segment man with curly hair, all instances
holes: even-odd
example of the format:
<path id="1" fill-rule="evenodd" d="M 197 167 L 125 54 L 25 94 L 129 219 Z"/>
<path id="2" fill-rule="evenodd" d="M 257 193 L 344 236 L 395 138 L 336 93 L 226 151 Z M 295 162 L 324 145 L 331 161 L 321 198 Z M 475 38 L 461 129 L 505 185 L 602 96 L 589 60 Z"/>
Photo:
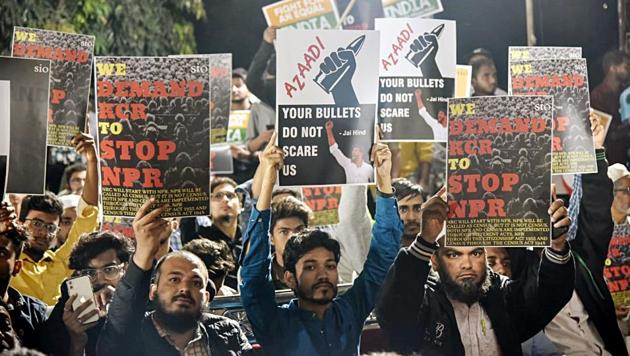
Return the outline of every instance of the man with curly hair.
<path id="1" fill-rule="evenodd" d="M 204 263 L 208 270 L 210 280 L 214 283 L 217 292 L 216 296 L 226 296 L 238 294 L 238 292 L 224 284 L 227 275 L 236 269 L 236 261 L 229 247 L 226 242 L 221 240 L 195 239 L 183 246 L 182 250 L 190 252 L 199 257 Z"/>
<path id="2" fill-rule="evenodd" d="M 69 295 L 66 280 L 61 287 L 61 296 L 41 331 L 41 349 L 48 354 L 61 355 L 91 355 L 95 354 L 96 341 L 103 325 L 108 306 L 113 296 L 118 283 L 126 271 L 128 261 L 134 249 L 133 243 L 130 239 L 108 231 L 97 233 L 83 234 L 69 256 L 69 267 L 75 271 L 71 278 L 82 276 L 89 276 L 95 296 L 94 301 L 88 301 L 73 311 L 72 304 L 77 295 Z M 96 303 L 97 310 L 79 316 L 91 303 Z M 95 323 L 86 324 L 85 320 L 98 313 L 101 318 Z"/>

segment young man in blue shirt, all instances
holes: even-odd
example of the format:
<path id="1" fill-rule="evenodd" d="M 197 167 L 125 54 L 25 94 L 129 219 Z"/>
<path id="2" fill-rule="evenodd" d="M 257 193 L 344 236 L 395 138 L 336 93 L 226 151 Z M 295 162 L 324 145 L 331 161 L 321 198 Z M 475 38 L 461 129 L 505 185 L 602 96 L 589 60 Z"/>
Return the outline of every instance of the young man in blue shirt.
<path id="1" fill-rule="evenodd" d="M 250 218 L 244 241 L 245 250 L 241 257 L 241 299 L 257 340 L 267 355 L 344 355 L 359 354 L 360 337 L 365 320 L 372 310 L 385 276 L 397 253 L 403 230 L 391 184 L 391 153 L 386 145 L 376 144 L 372 156 L 376 170 L 378 194 L 377 201 L 376 221 L 373 227 L 370 250 L 362 272 L 348 291 L 343 296 L 337 296 L 337 266 L 340 256 L 338 242 L 321 230 L 305 230 L 290 238 L 284 251 L 285 269 L 285 279 L 298 298 L 285 305 L 277 306 L 270 271 L 272 258 L 269 240 L 270 208 L 272 190 L 283 162 L 283 152 L 274 144 L 275 134 L 261 156 L 261 168 L 263 172 L 260 194 L 256 207 Z"/>

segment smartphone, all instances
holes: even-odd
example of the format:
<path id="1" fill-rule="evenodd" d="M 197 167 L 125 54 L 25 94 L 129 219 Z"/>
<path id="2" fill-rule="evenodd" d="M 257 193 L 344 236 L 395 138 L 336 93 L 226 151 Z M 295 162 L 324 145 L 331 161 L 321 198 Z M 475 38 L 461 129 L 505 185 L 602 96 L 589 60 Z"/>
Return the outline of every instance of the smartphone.
<path id="1" fill-rule="evenodd" d="M 88 313 L 93 310 L 96 310 L 96 306 L 94 300 L 94 296 L 90 280 L 88 276 L 83 276 L 68 280 L 67 284 L 68 286 L 68 291 L 70 296 L 77 295 L 77 297 L 74 301 L 72 306 L 75 311 L 78 308 L 84 303 L 89 300 L 92 300 L 93 302 L 87 309 L 83 311 L 80 316 L 82 316 Z M 87 324 L 98 321 L 99 317 L 98 314 L 96 314 L 84 322 L 84 324 Z"/>

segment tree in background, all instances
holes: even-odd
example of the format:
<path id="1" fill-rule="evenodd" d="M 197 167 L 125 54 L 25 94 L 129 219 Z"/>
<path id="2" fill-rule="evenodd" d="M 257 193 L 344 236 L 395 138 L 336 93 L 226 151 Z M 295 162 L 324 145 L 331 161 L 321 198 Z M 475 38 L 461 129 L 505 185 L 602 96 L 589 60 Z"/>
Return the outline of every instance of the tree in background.
<path id="1" fill-rule="evenodd" d="M 197 52 L 192 21 L 205 19 L 206 14 L 202 0 L 27 0 L 1 0 L 0 5 L 0 38 L 2 42 L 0 54 L 9 55 L 14 26 L 21 26 L 87 34 L 96 36 L 95 55 L 142 56 L 162 56 L 172 54 L 188 54 Z"/>

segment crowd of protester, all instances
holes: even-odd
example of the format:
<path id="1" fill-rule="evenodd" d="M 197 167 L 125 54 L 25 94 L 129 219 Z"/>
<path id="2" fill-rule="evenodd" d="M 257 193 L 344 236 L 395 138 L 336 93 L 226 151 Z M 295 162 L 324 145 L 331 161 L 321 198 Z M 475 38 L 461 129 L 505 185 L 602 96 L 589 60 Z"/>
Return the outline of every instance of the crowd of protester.
<path id="1" fill-rule="evenodd" d="M 593 89 L 591 105 L 614 116 L 607 136 L 597 119 L 591 122 L 599 172 L 580 176 L 571 203 L 557 197 L 542 203 L 555 228 L 573 227 L 553 238 L 549 248 L 441 247 L 447 215 L 444 144 L 407 142 L 398 144 L 374 143 L 370 158 L 375 171 L 375 187 L 343 186 L 338 209 L 338 223 L 312 227 L 312 212 L 298 191 L 278 188 L 276 179 L 285 159 L 282 150 L 275 145 L 275 30 L 267 29 L 249 70 L 239 68 L 232 73 L 232 109 L 251 111 L 245 142 L 231 147 L 235 170 L 232 175 L 212 177 L 210 184 L 211 216 L 164 220 L 160 215 L 164 207 L 155 208 L 150 198 L 133 217 L 133 238 L 99 229 L 99 195 L 98 153 L 92 135 L 79 133 L 73 140 L 75 150 L 50 149 L 55 169 L 49 169 L 49 189 L 57 192 L 34 197 L 10 194 L 0 207 L 0 351 L 10 354 L 85 355 L 355 355 L 376 351 L 392 355 L 628 355 L 623 330 L 627 331 L 628 307 L 614 304 L 603 274 L 613 229 L 630 223 L 629 123 L 619 115 L 619 95 L 630 83 L 630 58 L 616 50 L 604 55 L 605 81 Z M 470 55 L 473 95 L 505 95 L 497 86 L 496 69 L 491 53 L 480 48 Z M 241 303 L 255 338 L 248 338 L 240 323 L 208 308 L 215 297 L 236 297 Z M 365 321 L 375 315 L 383 342 L 376 350 L 360 349 Z M 76 304 L 78 296 L 69 289 L 69 279 L 88 276 L 95 298 Z M 275 291 L 289 289 L 296 297 L 287 304 L 278 305 Z M 339 283 L 352 285 L 338 294 Z"/>

